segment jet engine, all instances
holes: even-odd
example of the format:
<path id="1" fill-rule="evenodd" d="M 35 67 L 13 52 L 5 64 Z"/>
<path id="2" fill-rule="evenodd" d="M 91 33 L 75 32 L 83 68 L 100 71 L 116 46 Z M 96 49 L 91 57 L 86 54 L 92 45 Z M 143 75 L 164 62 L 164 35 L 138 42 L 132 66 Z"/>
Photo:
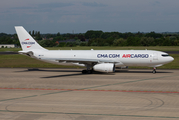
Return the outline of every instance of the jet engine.
<path id="1" fill-rule="evenodd" d="M 93 66 L 93 70 L 100 72 L 104 72 L 108 73 L 111 72 L 115 72 L 115 65 L 112 63 L 103 63 L 99 64 L 95 64 L 97 65 Z"/>

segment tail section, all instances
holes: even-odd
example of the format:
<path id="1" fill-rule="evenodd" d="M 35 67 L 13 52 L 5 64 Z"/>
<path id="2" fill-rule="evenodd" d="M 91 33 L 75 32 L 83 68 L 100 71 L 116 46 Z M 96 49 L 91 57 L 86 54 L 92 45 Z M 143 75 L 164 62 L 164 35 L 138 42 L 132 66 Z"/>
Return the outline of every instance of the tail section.
<path id="1" fill-rule="evenodd" d="M 46 49 L 40 46 L 33 38 L 22 26 L 15 26 L 15 29 L 19 39 L 23 52 L 24 51 L 38 50 L 36 49 L 40 50 L 46 50 Z"/>

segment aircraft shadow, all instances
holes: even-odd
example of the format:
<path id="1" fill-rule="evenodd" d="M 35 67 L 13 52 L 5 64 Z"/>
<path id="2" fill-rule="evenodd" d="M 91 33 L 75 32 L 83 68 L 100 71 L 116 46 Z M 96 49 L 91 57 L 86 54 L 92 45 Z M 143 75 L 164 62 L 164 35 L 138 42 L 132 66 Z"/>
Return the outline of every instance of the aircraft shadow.
<path id="1" fill-rule="evenodd" d="M 143 71 L 142 69 L 140 70 L 135 71 L 137 70 L 133 71 L 135 70 L 117 70 L 114 72 L 119 73 L 152 73 L 152 70 L 147 70 Z M 158 70 L 157 69 L 156 74 L 159 73 L 172 73 L 174 72 L 162 71 Z"/>
<path id="2" fill-rule="evenodd" d="M 74 69 L 74 70 L 63 69 L 63 70 L 56 69 L 50 70 L 52 69 L 43 69 L 35 68 L 31 68 L 26 70 L 20 71 L 15 71 L 18 72 L 24 72 L 37 71 L 51 72 L 81 72 L 81 70 Z"/>
<path id="3" fill-rule="evenodd" d="M 63 77 L 75 76 L 88 75 L 92 75 L 96 74 L 101 75 L 116 75 L 113 73 L 107 73 L 109 74 L 105 73 L 95 72 L 91 74 L 83 74 L 81 73 L 77 74 L 73 74 L 59 75 L 53 76 L 41 77 L 42 78 L 50 78 Z"/>
<path id="4" fill-rule="evenodd" d="M 81 70 L 73 69 L 75 70 L 69 69 L 71 70 L 67 69 L 59 70 L 58 69 L 52 70 L 48 69 L 50 70 L 46 69 L 46 70 L 35 68 L 31 68 L 33 69 L 29 69 L 25 71 L 37 71 L 52 72 L 80 72 L 80 74 L 82 70 L 80 69 Z M 145 71 L 141 69 L 137 70 L 139 69 L 135 70 L 137 69 L 133 70 L 132 69 L 128 70 L 130 69 L 123 70 L 125 69 L 119 70 L 118 69 L 114 71 L 116 72 L 114 73 L 122 73 L 120 72 L 125 73 L 152 73 L 152 70 L 148 69 L 150 70 L 145 70 Z M 102 75 L 109 74 L 107 75 L 111 74 L 115 74 L 113 73 L 106 73 L 94 71 L 93 74 L 104 74 Z M 157 70 L 157 73 L 171 73 L 173 72 L 163 71 Z"/>
<path id="5" fill-rule="evenodd" d="M 65 72 L 69 73 L 73 72 L 73 74 L 56 75 L 52 76 L 40 77 L 43 78 L 54 78 L 63 77 L 76 76 L 87 75 L 91 75 L 95 74 L 96 75 L 115 75 L 117 73 L 148 73 L 152 74 L 152 70 L 145 70 L 145 71 L 141 69 L 142 70 L 135 70 L 137 69 L 133 70 L 132 69 L 128 70 L 116 70 L 115 73 L 107 73 L 97 72 L 93 72 L 93 74 L 87 74 L 83 74 L 82 75 L 81 70 L 73 69 L 75 70 L 69 69 L 60 69 L 62 70 L 55 69 L 51 70 L 53 69 L 41 69 L 35 68 L 31 68 L 26 70 L 20 71 L 16 71 L 19 72 L 25 72 L 36 71 L 51 72 Z M 158 70 L 156 74 L 165 73 L 171 73 L 173 72 L 162 71 Z M 75 72 L 77 73 L 74 73 Z"/>
<path id="6" fill-rule="evenodd" d="M 64 77 L 75 76 L 84 75 L 88 75 L 86 74 L 78 73 L 80 74 L 72 74 L 60 75 L 53 76 L 41 77 L 42 78 L 51 78 Z"/>
<path id="7" fill-rule="evenodd" d="M 50 78 L 63 77 L 75 76 L 88 75 L 95 75 L 93 74 L 102 75 L 115 75 L 115 73 L 106 73 L 98 72 L 94 72 L 91 74 L 82 74 L 81 71 L 75 71 L 76 72 L 80 72 L 76 74 L 72 74 L 58 75 L 53 76 L 41 77 L 42 78 Z M 74 72 L 72 71 L 68 70 L 70 71 L 67 72 Z M 64 71 L 63 70 L 63 72 L 64 72 Z"/>
<path id="8" fill-rule="evenodd" d="M 95 74 L 95 75 L 115 75 L 115 73 L 149 73 L 152 74 L 152 71 L 149 70 L 149 71 L 142 71 L 142 70 L 141 71 L 136 71 L 136 70 L 135 71 L 132 71 L 132 70 L 129 71 L 129 70 L 116 70 L 115 73 L 101 73 L 101 72 L 94 72 L 93 74 L 82 74 L 81 71 L 75 71 L 75 72 L 80 72 L 80 73 L 77 73 L 77 74 L 65 74 L 65 75 L 47 76 L 47 77 L 41 77 L 41 78 L 57 78 L 57 77 L 81 76 L 81 75 L 94 75 Z M 172 72 L 157 71 L 157 73 L 156 74 L 160 74 L 160 73 L 172 73 Z M 69 70 L 68 72 L 74 72 Z M 64 72 L 64 71 L 63 71 Z"/>
<path id="9" fill-rule="evenodd" d="M 26 70 L 20 71 L 15 71 L 18 72 L 27 72 L 36 71 L 51 72 L 64 72 L 69 73 L 73 72 L 73 74 L 58 75 L 53 76 L 41 77 L 42 78 L 50 78 L 65 77 L 74 76 L 87 75 L 91 75 L 95 74 L 102 75 L 113 75 L 116 73 L 108 73 L 108 74 L 100 72 L 96 72 L 96 71 L 92 73 L 94 74 L 82 74 L 81 70 L 82 71 L 83 70 L 78 69 L 80 70 L 74 69 L 75 70 L 69 69 L 61 69 L 63 70 L 53 69 L 54 70 L 50 69 L 43 69 L 35 68 L 31 68 Z M 77 73 L 74 73 L 75 72 Z"/>

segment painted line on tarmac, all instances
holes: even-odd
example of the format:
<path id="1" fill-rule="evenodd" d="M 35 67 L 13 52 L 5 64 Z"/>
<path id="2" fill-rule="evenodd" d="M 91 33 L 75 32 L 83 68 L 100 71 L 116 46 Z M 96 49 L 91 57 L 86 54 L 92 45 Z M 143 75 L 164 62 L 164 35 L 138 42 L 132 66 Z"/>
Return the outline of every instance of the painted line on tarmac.
<path id="1" fill-rule="evenodd" d="M 41 94 L 43 95 L 47 95 L 57 93 L 67 92 L 74 91 L 90 91 L 105 92 L 126 92 L 133 93 L 131 92 L 138 93 L 175 93 L 179 94 L 179 92 L 177 91 L 143 91 L 129 90 L 98 90 L 84 89 L 51 89 L 37 88 L 0 88 L 0 89 L 9 90 L 38 90 L 53 91 L 60 91 L 58 92 L 51 93 Z"/>
<path id="2" fill-rule="evenodd" d="M 17 112 L 30 113 L 48 114 L 61 114 L 76 115 L 90 115 L 95 116 L 93 115 L 98 116 L 116 116 L 120 117 L 118 116 L 123 117 L 138 117 L 143 118 L 141 117 L 146 118 L 171 118 L 169 119 L 175 118 L 176 119 L 177 118 L 178 120 L 179 117 L 175 117 L 165 116 L 152 116 L 138 115 L 127 115 L 113 114 L 100 114 L 86 113 L 71 113 L 57 112 L 48 112 L 34 111 L 19 111 L 5 110 L 0 110 L 0 112 L 15 112 L 13 113 Z"/>
<path id="3" fill-rule="evenodd" d="M 38 95 L 31 95 L 33 96 L 28 96 L 24 97 L 14 98 L 8 99 L 0 100 L 0 102 L 12 100 L 22 99 L 25 98 L 36 97 Z"/>

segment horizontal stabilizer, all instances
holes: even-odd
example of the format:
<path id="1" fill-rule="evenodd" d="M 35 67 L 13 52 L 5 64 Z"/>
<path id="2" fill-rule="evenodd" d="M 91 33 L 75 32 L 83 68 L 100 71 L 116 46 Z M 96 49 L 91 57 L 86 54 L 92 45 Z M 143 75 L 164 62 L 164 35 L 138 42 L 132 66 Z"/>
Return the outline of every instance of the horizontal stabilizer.
<path id="1" fill-rule="evenodd" d="M 19 54 L 28 55 L 26 56 L 34 57 L 34 53 L 31 51 L 18 51 Z"/>

